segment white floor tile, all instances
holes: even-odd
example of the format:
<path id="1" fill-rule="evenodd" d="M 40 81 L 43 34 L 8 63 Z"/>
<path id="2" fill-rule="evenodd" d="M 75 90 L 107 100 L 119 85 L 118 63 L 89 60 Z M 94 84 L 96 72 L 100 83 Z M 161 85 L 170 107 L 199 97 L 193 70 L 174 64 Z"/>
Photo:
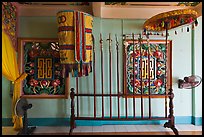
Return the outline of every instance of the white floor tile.
<path id="1" fill-rule="evenodd" d="M 125 126 L 127 130 L 127 132 L 136 132 L 136 128 L 135 125 L 125 125 Z"/>
<path id="2" fill-rule="evenodd" d="M 103 132 L 103 126 L 93 126 L 93 132 Z"/>
<path id="3" fill-rule="evenodd" d="M 164 126 L 162 125 L 105 125 L 101 126 L 77 126 L 73 131 L 74 133 L 93 132 L 155 132 L 163 132 L 168 131 L 172 132 L 173 131 L 169 128 L 164 128 Z M 70 127 L 53 127 L 41 126 L 37 126 L 34 132 L 35 133 L 69 133 L 70 129 Z M 177 131 L 202 131 L 202 126 L 195 126 L 191 124 L 179 124 L 174 126 L 179 130 Z M 5 134 L 8 133 L 13 134 L 17 134 L 17 132 L 14 132 L 14 131 L 13 127 L 2 127 L 3 132 L 1 133 Z"/>
<path id="4" fill-rule="evenodd" d="M 138 132 L 142 132 L 150 130 L 149 129 L 148 130 L 147 125 L 135 125 L 136 131 Z"/>
<path id="5" fill-rule="evenodd" d="M 176 126 L 179 131 L 193 131 L 191 130 L 196 131 L 202 131 L 202 126 L 195 126 L 191 124 L 178 124 L 180 125 L 176 125 Z"/>
<path id="6" fill-rule="evenodd" d="M 73 129 L 73 132 L 81 132 L 81 127 L 83 126 L 75 126 L 77 127 Z"/>
<path id="7" fill-rule="evenodd" d="M 47 127 L 43 126 L 45 127 L 37 126 L 35 130 L 34 129 L 34 133 L 45 133 L 43 132 L 50 133 L 63 133 L 67 132 L 68 133 L 70 128 L 68 127 Z"/>
<path id="8" fill-rule="evenodd" d="M 159 131 L 159 130 L 158 126 L 154 125 L 148 125 L 147 129 L 148 127 L 149 131 L 155 132 L 153 131 Z M 163 126 L 162 128 L 164 128 Z M 159 124 L 159 126 L 160 126 L 160 125 Z"/>
<path id="9" fill-rule="evenodd" d="M 81 126 L 80 132 L 82 133 L 85 132 L 93 132 L 93 130 L 92 126 Z"/>
<path id="10" fill-rule="evenodd" d="M 116 132 L 128 132 L 125 126 L 126 125 L 113 125 Z"/>
<path id="11" fill-rule="evenodd" d="M 195 126 L 195 131 L 202 131 L 202 126 Z"/>
<path id="12" fill-rule="evenodd" d="M 115 130 L 113 126 L 114 125 L 103 125 L 103 132 L 115 132 Z"/>

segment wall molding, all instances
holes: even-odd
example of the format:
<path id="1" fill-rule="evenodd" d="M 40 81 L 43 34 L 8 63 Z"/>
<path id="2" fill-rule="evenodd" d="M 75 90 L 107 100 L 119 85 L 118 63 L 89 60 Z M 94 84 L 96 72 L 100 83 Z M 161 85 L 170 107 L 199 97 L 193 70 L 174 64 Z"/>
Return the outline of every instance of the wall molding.
<path id="1" fill-rule="evenodd" d="M 92 15 L 92 6 L 80 6 L 68 5 L 56 6 L 50 5 L 52 6 L 48 5 L 20 5 L 19 8 L 19 16 L 40 16 L 38 17 L 43 16 L 56 16 L 59 11 L 64 10 L 73 10 L 80 11 L 88 13 Z"/>

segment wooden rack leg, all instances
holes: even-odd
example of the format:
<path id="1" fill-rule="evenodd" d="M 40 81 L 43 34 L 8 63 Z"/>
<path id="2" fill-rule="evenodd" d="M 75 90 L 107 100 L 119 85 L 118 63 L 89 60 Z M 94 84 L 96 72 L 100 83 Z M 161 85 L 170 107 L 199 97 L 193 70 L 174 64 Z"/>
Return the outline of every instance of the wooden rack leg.
<path id="1" fill-rule="evenodd" d="M 164 124 L 165 129 L 167 127 L 172 129 L 175 135 L 179 135 L 178 131 L 175 127 L 174 119 L 175 121 L 174 117 L 173 112 L 173 101 L 174 95 L 172 91 L 173 91 L 173 89 L 169 89 L 170 92 L 167 94 L 171 95 L 169 97 L 170 101 L 169 102 L 169 114 L 170 112 L 169 116 L 170 120 Z"/>
<path id="2" fill-rule="evenodd" d="M 75 92 L 74 94 L 74 88 L 71 88 L 71 94 L 70 92 L 71 102 L 71 111 L 70 124 L 70 130 L 69 135 L 71 135 L 73 131 L 73 129 L 76 127 L 75 118 L 74 110 L 75 112 L 74 107 L 74 96 Z"/>

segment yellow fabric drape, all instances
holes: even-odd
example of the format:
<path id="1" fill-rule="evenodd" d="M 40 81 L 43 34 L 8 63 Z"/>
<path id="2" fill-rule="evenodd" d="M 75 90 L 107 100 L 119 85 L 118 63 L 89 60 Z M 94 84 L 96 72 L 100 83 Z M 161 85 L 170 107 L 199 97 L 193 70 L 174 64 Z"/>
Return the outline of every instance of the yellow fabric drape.
<path id="1" fill-rule="evenodd" d="M 25 73 L 21 74 L 20 76 L 19 71 L 17 64 L 16 54 L 11 42 L 10 38 L 8 36 L 3 30 L 3 25 L 2 27 L 2 73 L 8 80 L 12 81 L 12 82 L 14 85 L 13 97 L 12 102 L 12 120 L 14 124 L 14 129 L 17 130 L 21 129 L 23 126 L 22 117 L 19 117 L 15 115 L 14 110 L 15 105 L 17 101 L 20 97 L 20 82 L 24 79 L 26 78 L 27 74 Z"/>

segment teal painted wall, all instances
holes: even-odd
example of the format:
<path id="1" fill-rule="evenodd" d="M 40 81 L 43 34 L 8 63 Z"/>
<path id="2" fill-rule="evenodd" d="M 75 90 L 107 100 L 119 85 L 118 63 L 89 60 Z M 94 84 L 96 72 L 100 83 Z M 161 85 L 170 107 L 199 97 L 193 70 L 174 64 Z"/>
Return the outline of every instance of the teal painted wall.
<path id="1" fill-rule="evenodd" d="M 192 103 L 192 94 L 191 90 L 178 89 L 177 80 L 178 78 L 182 78 L 185 76 L 191 75 L 191 30 L 187 34 L 186 27 L 184 27 L 184 32 L 181 32 L 178 28 L 178 35 L 174 35 L 174 31 L 169 31 L 170 35 L 169 39 L 173 41 L 173 60 L 173 87 L 175 95 L 174 102 L 174 115 L 180 117 L 192 117 L 192 105 L 196 110 L 196 117 L 202 117 L 202 111 L 199 109 L 202 108 L 202 100 L 199 95 L 203 89 L 199 87 L 197 92 L 196 97 L 200 97 L 199 98 L 194 106 Z M 113 40 L 112 44 L 113 50 L 113 59 L 112 84 L 112 93 L 116 93 L 116 77 L 116 61 L 115 36 L 116 33 L 118 37 L 120 45 L 119 51 L 120 59 L 120 73 L 122 78 L 123 65 L 122 50 L 122 34 L 139 33 L 145 20 L 133 20 L 111 19 L 106 19 L 94 18 L 94 24 L 93 33 L 95 37 L 96 51 L 96 74 L 100 73 L 100 61 L 99 38 L 99 34 L 102 33 L 104 50 L 104 63 L 106 67 L 104 69 L 104 81 L 108 81 L 104 83 L 104 92 L 108 93 L 109 89 L 108 80 L 109 82 L 108 45 L 108 41 L 106 41 L 110 32 Z M 56 17 L 20 17 L 19 21 L 19 37 L 36 38 L 57 38 L 57 28 Z M 33 103 L 33 108 L 28 111 L 28 118 L 66 118 L 70 117 L 70 99 L 28 99 L 29 103 Z M 2 76 L 2 95 L 3 100 L 2 109 L 2 118 L 11 118 L 11 99 L 8 94 L 10 87 L 9 82 Z M 89 97 L 79 97 L 80 106 L 79 110 L 81 116 L 93 116 L 93 98 Z M 79 93 L 93 93 L 93 72 L 87 77 L 79 78 Z M 160 99 L 153 99 L 152 102 L 152 115 L 157 116 L 163 116 L 164 112 L 164 100 Z M 196 44 L 201 50 L 202 42 L 202 33 L 198 29 L 202 28 L 200 26 L 194 30 L 196 31 L 195 36 L 200 35 L 196 39 Z M 113 109 L 112 114 L 117 116 L 117 99 L 113 97 L 112 101 L 113 105 L 112 107 Z M 101 94 L 101 76 L 97 76 L 96 87 L 97 88 L 96 92 Z M 200 50 L 196 50 L 197 53 L 196 58 L 197 65 L 196 68 L 202 66 L 202 63 L 200 63 L 200 58 L 202 54 Z M 106 116 L 109 116 L 109 98 L 105 98 L 105 112 Z M 101 99 L 97 99 L 97 116 L 101 116 Z M 122 97 L 121 102 L 121 114 L 125 116 L 125 101 Z M 144 113 L 147 117 L 148 114 L 148 99 L 144 99 L 145 109 Z M 136 115 L 140 115 L 140 100 L 137 98 L 136 103 L 138 106 L 136 111 Z M 75 79 L 71 78 L 70 86 L 75 88 Z M 132 99 L 128 99 L 128 105 L 132 105 Z M 122 89 L 123 82 L 121 78 L 120 84 L 120 89 Z M 129 115 L 133 114 L 132 110 L 127 110 Z M 201 69 L 198 69 L 199 74 L 203 74 L 202 73 Z M 199 24 L 203 20 L 199 18 Z"/>
<path id="2" fill-rule="evenodd" d="M 2 77 L 2 118 L 10 118 L 11 116 L 11 114 L 12 110 L 11 112 L 12 101 L 12 97 L 10 97 L 10 84 L 11 82 L 7 80 L 3 75 Z"/>

